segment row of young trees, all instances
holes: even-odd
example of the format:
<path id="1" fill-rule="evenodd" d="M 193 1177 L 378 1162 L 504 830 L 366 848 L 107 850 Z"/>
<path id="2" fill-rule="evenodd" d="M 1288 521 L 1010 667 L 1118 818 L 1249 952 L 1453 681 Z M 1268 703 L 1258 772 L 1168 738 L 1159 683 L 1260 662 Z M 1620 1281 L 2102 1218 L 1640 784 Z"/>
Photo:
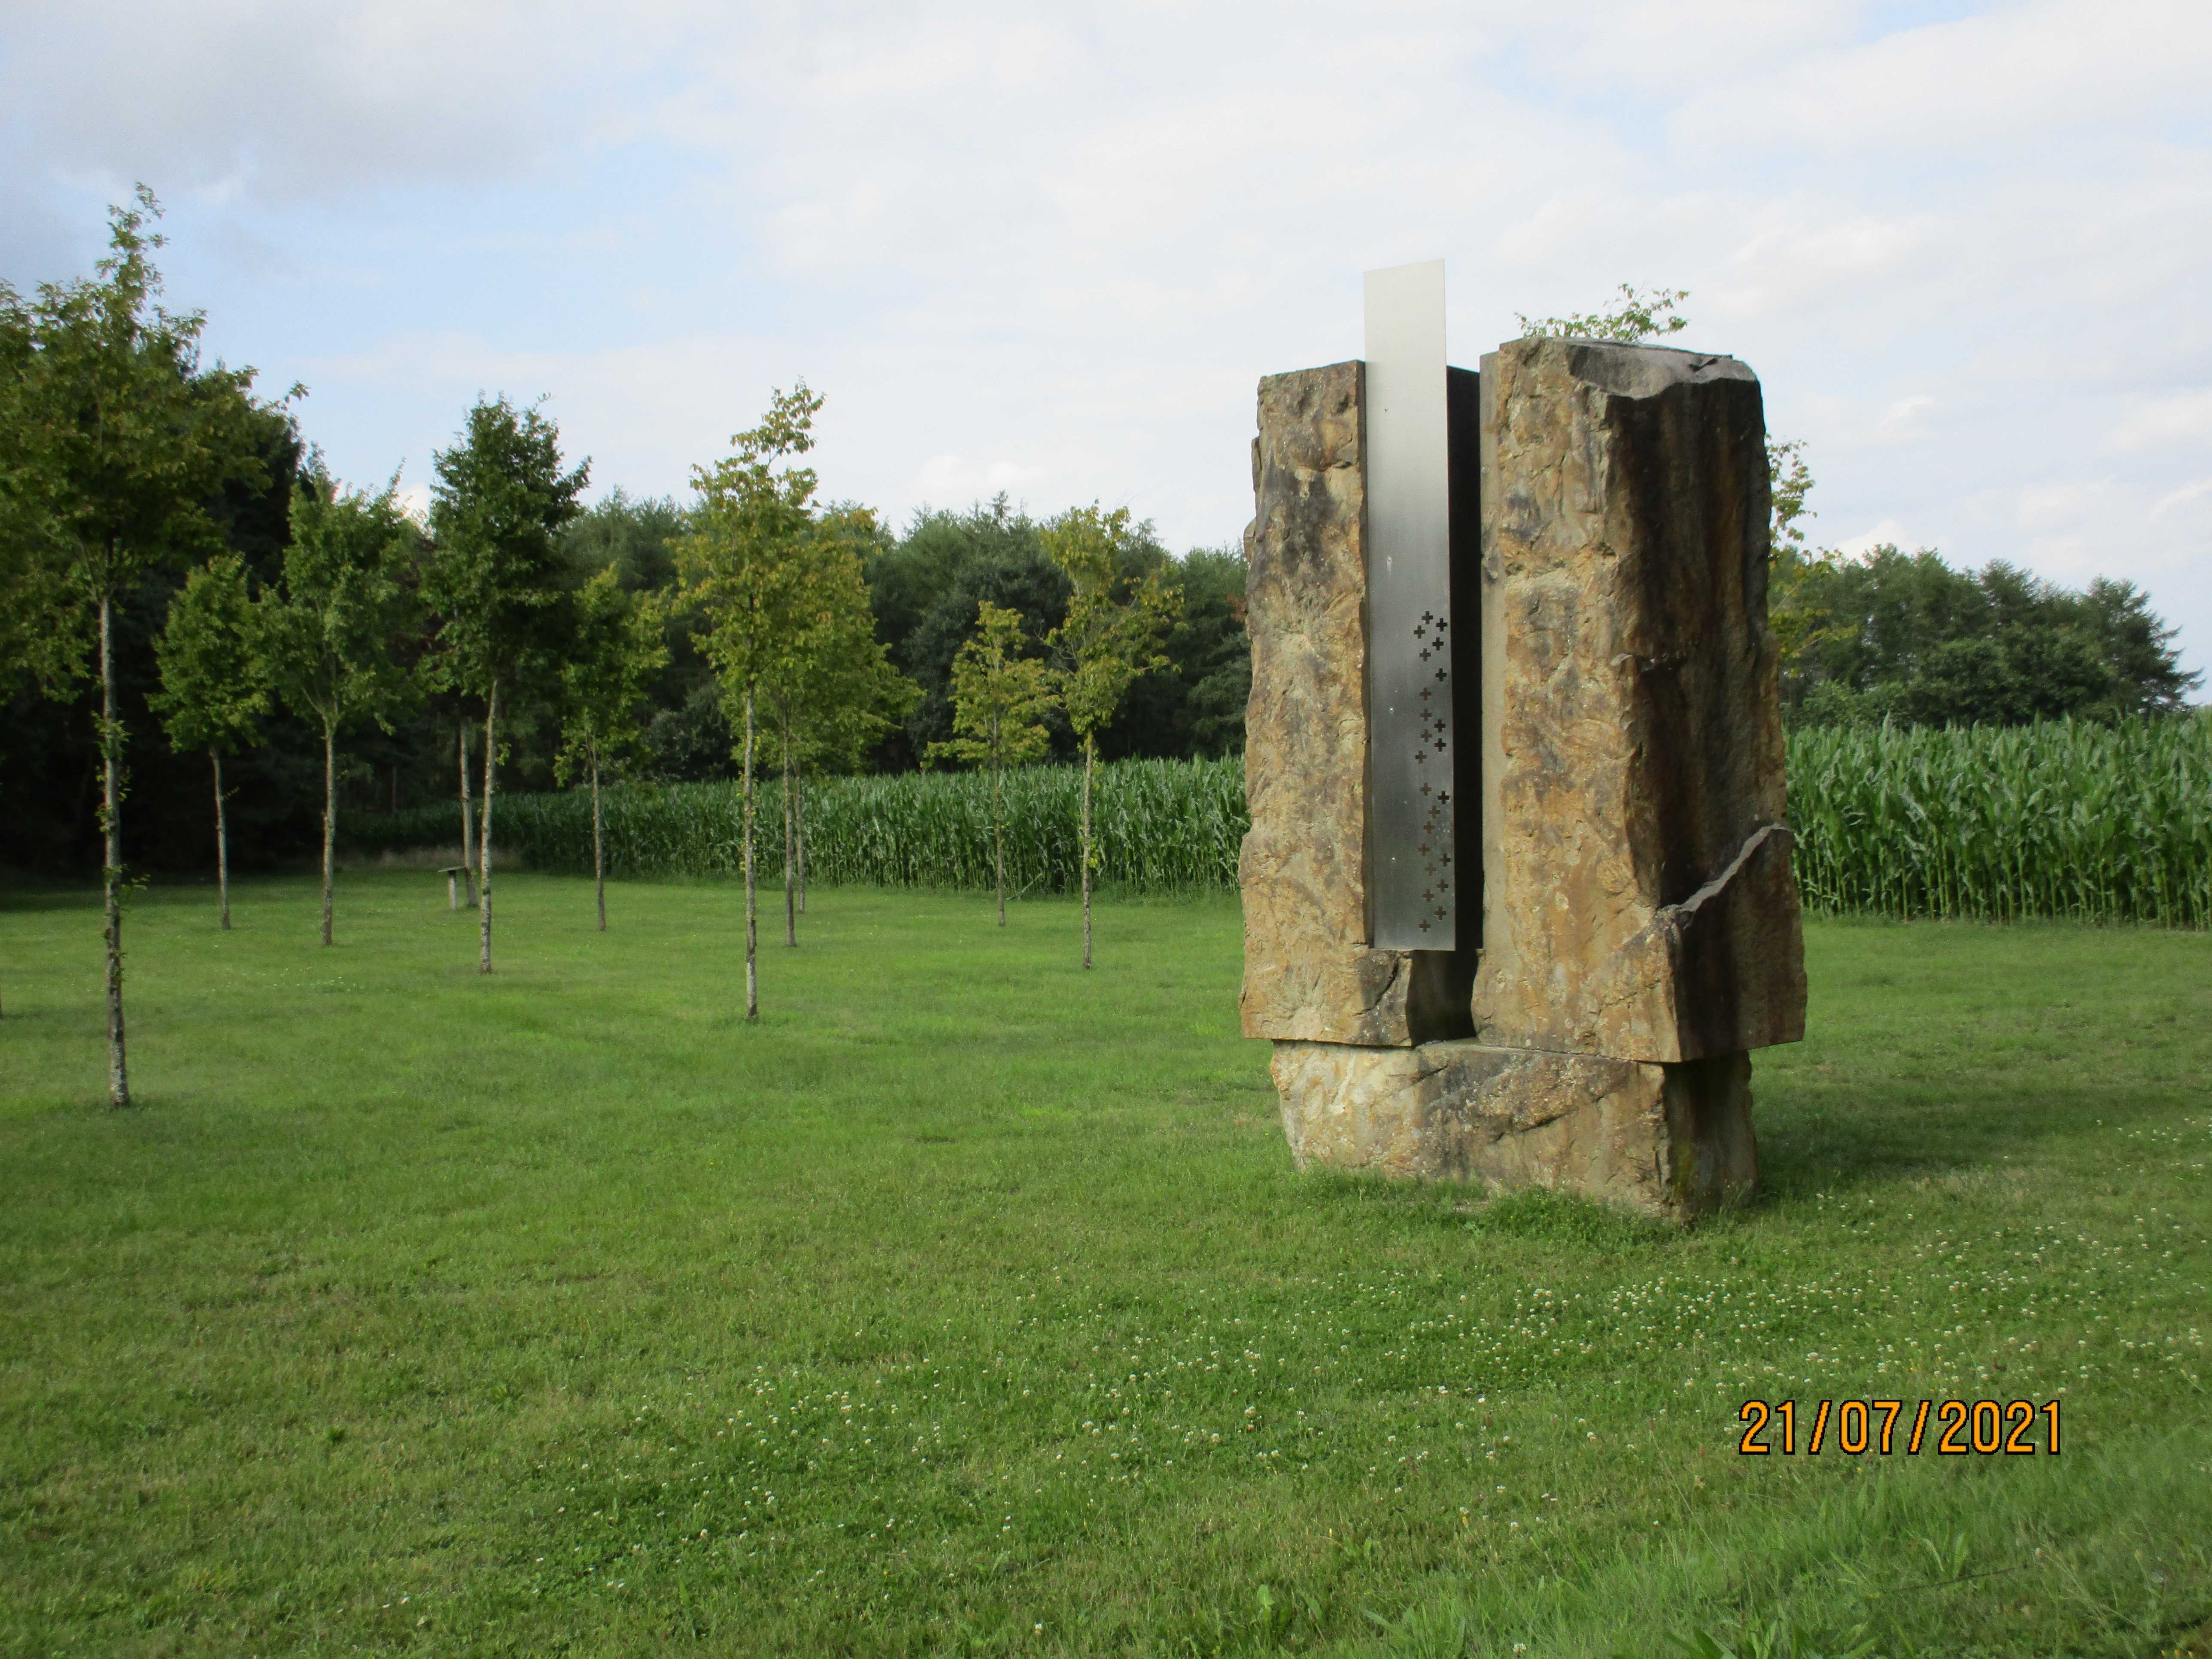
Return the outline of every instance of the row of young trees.
<path id="1" fill-rule="evenodd" d="M 1046 529 L 1048 554 L 1071 586 L 1064 620 L 1045 637 L 1057 664 L 1022 654 L 1028 620 L 1016 609 L 979 600 L 975 631 L 951 665 L 953 738 L 931 744 L 927 757 L 971 762 L 991 773 L 994 878 L 999 926 L 1006 926 L 1003 781 L 1006 768 L 1041 758 L 1049 744 L 1045 718 L 1062 714 L 1079 742 L 1084 769 L 1079 830 L 1084 968 L 1092 966 L 1091 882 L 1097 864 L 1091 806 L 1100 732 L 1115 718 L 1135 680 L 1169 664 L 1160 644 L 1182 607 L 1183 595 L 1156 568 L 1137 579 L 1133 544 L 1143 532 L 1126 507 L 1103 512 L 1095 506 L 1063 515 Z"/>
<path id="2" fill-rule="evenodd" d="M 455 734 L 464 853 L 478 912 L 479 970 L 493 970 L 494 827 L 505 709 L 518 695 L 557 711 L 559 781 L 588 785 L 592 797 L 599 927 L 606 927 L 600 788 L 634 749 L 676 618 L 711 668 L 734 729 L 744 783 L 747 1018 L 758 1018 L 755 780 L 764 763 L 783 770 L 786 939 L 794 945 L 804 895 L 805 780 L 811 767 L 856 765 L 921 696 L 880 642 L 863 559 L 883 538 L 866 508 L 819 506 L 807 453 L 822 399 L 802 385 L 775 395 L 761 425 L 736 435 L 730 456 L 693 474 L 697 499 L 671 547 L 676 581 L 664 591 L 636 591 L 613 560 L 579 584 L 562 533 L 580 516 L 589 464 L 564 462 L 556 427 L 536 407 L 479 398 L 453 447 L 435 453 L 427 523 L 401 509 L 397 476 L 376 491 L 343 487 L 312 451 L 290 489 L 280 558 L 258 574 L 228 545 L 209 504 L 228 488 L 270 485 L 255 422 L 289 405 L 255 398 L 253 372 L 200 363 L 203 316 L 161 306 L 155 199 L 144 190 L 112 215 L 110 253 L 90 280 L 45 285 L 29 300 L 0 288 L 0 681 L 70 696 L 95 655 L 100 683 L 104 928 L 111 1100 L 131 1103 L 123 1006 L 126 731 L 117 705 L 116 608 L 151 572 L 186 568 L 154 643 L 161 683 L 148 702 L 177 751 L 205 754 L 213 797 L 219 926 L 231 927 L 225 761 L 258 744 L 278 710 L 313 727 L 321 744 L 321 942 L 332 943 L 340 739 L 423 709 L 443 708 Z M 1084 750 L 1085 966 L 1091 964 L 1089 791 L 1098 738 L 1137 677 L 1165 663 L 1158 647 L 1180 597 L 1156 569 L 1136 580 L 1149 528 L 1094 507 L 1053 521 L 1047 544 L 1070 597 L 1046 641 L 1056 663 L 1024 656 L 1022 614 L 980 607 L 989 652 L 963 655 L 956 739 L 939 752 L 1002 769 L 1040 753 L 1047 711 L 1066 720 Z M 480 772 L 471 779 L 469 723 L 481 719 Z"/>
<path id="3" fill-rule="evenodd" d="M 338 738 L 366 723 L 383 726 L 418 702 L 472 702 L 483 710 L 483 842 L 476 864 L 482 971 L 491 971 L 489 821 L 495 793 L 501 696 L 518 680 L 560 674 L 563 718 L 572 744 L 589 759 L 605 744 L 595 735 L 621 718 L 624 691 L 651 661 L 633 662 L 635 629 L 608 619 L 560 582 L 551 556 L 552 535 L 575 513 L 586 469 L 563 470 L 553 423 L 504 399 L 478 401 L 457 445 L 435 455 L 432 510 L 427 531 L 399 507 L 396 478 L 374 493 L 342 487 L 314 457 L 294 488 L 280 574 L 256 591 L 242 560 L 220 553 L 191 572 L 172 601 L 156 646 L 161 686 L 149 701 L 179 750 L 206 750 L 214 788 L 221 925 L 229 927 L 222 758 L 260 741 L 262 721 L 276 701 L 319 731 L 323 757 L 321 942 L 331 944 Z"/>
<path id="4" fill-rule="evenodd" d="M 215 784 L 221 925 L 229 926 L 222 757 L 252 742 L 273 696 L 320 726 L 324 754 L 323 942 L 330 943 L 337 737 L 353 723 L 380 720 L 418 692 L 475 697 L 485 707 L 485 833 L 480 879 L 483 969 L 492 964 L 489 818 L 495 780 L 499 698 L 505 684 L 561 647 L 577 660 L 565 595 L 550 581 L 551 534 L 576 513 L 586 469 L 562 471 L 552 425 L 501 400 L 477 404 L 461 443 L 441 454 L 428 534 L 398 510 L 395 481 L 376 494 L 343 489 L 314 461 L 293 490 L 281 578 L 255 593 L 209 507 L 228 485 L 267 483 L 254 418 L 273 407 L 253 396 L 254 372 L 201 363 L 202 314 L 167 310 L 152 258 L 159 205 L 143 188 L 111 215 L 110 251 L 91 279 L 43 284 L 29 299 L 0 288 L 0 681 L 29 678 L 51 695 L 69 694 L 94 658 L 99 679 L 105 990 L 111 1101 L 131 1103 L 123 988 L 125 900 L 133 882 L 122 852 L 127 734 L 118 708 L 117 607 L 151 571 L 202 561 L 176 597 L 160 643 L 163 685 L 153 701 L 174 744 L 207 751 Z M 590 750 L 589 720 L 579 720 L 577 740 Z"/>

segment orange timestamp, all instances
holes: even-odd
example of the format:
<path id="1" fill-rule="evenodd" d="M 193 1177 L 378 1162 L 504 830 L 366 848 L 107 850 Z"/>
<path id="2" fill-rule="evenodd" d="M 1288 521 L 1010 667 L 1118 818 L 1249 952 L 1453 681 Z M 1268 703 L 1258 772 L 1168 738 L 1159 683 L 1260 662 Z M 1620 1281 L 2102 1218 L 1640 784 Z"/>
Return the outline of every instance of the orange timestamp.
<path id="1" fill-rule="evenodd" d="M 1919 1400 L 1911 1409 L 1903 1399 L 1821 1400 L 1813 1403 L 1805 1452 L 1816 1455 L 1830 1447 L 1846 1455 L 1918 1455 L 1927 1449 L 1945 1455 L 2059 1454 L 2061 1448 L 2061 1402 L 1986 1399 Z M 1744 1401 L 1738 1419 L 1745 1426 L 1737 1450 L 1743 1455 L 1796 1455 L 1802 1415 L 1796 1401 Z M 2043 1431 L 2040 1439 L 2031 1437 L 2039 1424 Z"/>

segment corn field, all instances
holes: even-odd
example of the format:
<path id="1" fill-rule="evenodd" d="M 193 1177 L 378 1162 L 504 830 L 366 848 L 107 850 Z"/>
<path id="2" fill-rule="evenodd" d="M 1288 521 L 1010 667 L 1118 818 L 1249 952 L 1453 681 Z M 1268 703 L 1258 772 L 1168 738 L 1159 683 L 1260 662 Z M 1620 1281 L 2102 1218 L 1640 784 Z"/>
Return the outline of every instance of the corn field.
<path id="1" fill-rule="evenodd" d="M 2017 728 L 1813 730 L 1793 735 L 1789 748 L 1790 803 L 1800 889 L 1808 908 L 1822 913 L 1997 921 L 2039 917 L 2212 927 L 2212 718 L 2100 726 L 2060 722 Z M 987 889 L 993 883 L 988 776 L 974 772 L 820 780 L 806 792 L 808 877 L 823 883 Z M 1248 825 L 1240 760 L 1118 762 L 1098 772 L 1094 802 L 1102 884 L 1138 893 L 1235 888 L 1238 845 Z M 714 876 L 738 872 L 741 799 L 734 783 L 612 789 L 605 798 L 610 872 Z M 1009 773 L 1006 781 L 1007 876 L 1010 892 L 1060 893 L 1077 887 L 1080 771 L 1042 766 Z M 536 868 L 584 872 L 592 863 L 588 794 L 501 795 L 495 841 Z M 346 839 L 357 852 L 404 851 L 458 842 L 457 805 L 349 818 Z M 782 849 L 781 784 L 771 777 L 761 788 L 757 865 L 763 881 L 781 881 Z"/>
<path id="2" fill-rule="evenodd" d="M 990 781 L 987 773 L 931 773 L 815 780 L 805 791 L 806 872 L 810 882 L 988 890 L 993 884 Z M 1094 779 L 1093 816 L 1102 884 L 1138 893 L 1235 888 L 1238 847 L 1248 823 L 1240 759 L 1129 761 L 1103 766 Z M 610 789 L 602 800 L 610 875 L 714 875 L 741 872 L 742 791 L 735 782 Z M 1005 775 L 1006 879 L 1010 894 L 1074 891 L 1079 885 L 1080 769 L 1034 766 Z M 592 864 L 589 793 L 580 790 L 556 794 L 501 794 L 495 810 L 495 844 L 537 869 L 587 872 Z M 349 843 L 368 854 L 459 842 L 458 804 L 347 819 Z M 783 852 L 781 781 L 763 779 L 757 799 L 756 868 L 762 880 L 781 883 Z"/>
<path id="3" fill-rule="evenodd" d="M 2212 927 L 2212 718 L 2148 720 L 2112 726 L 2063 721 L 2009 728 L 1893 728 L 1814 730 L 1796 734 L 1790 743 L 1788 782 L 1800 892 L 1809 908 L 1833 913 L 2006 921 L 2032 916 Z"/>

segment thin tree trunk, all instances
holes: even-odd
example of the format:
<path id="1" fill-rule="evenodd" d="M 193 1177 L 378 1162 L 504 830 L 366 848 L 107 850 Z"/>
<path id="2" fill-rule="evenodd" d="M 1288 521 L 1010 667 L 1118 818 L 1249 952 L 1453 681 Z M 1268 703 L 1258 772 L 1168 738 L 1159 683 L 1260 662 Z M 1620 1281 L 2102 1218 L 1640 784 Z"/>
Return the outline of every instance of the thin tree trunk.
<path id="1" fill-rule="evenodd" d="M 994 871 L 999 926 L 1003 929 L 1006 922 L 1004 867 L 1002 786 L 1003 765 L 995 754 L 996 733 L 994 730 L 994 752 L 993 766 L 993 822 L 994 842 Z"/>
<path id="2" fill-rule="evenodd" d="M 334 725 L 326 720 L 325 738 L 325 794 L 323 829 L 321 919 L 321 943 L 327 947 L 332 944 L 332 892 L 335 794 L 334 744 Z"/>
<path id="3" fill-rule="evenodd" d="M 595 878 L 599 931 L 606 931 L 605 893 L 605 864 L 599 772 L 595 747 L 590 758 Z"/>
<path id="4" fill-rule="evenodd" d="M 796 836 L 796 855 L 799 913 L 805 914 L 806 910 L 806 847 L 805 817 L 805 787 L 803 766 L 795 771 L 798 791 L 796 804 L 797 832 Z"/>
<path id="5" fill-rule="evenodd" d="M 228 890 L 227 828 L 219 750 L 211 744 L 210 752 L 213 769 L 216 836 L 217 840 L 220 923 L 222 931 L 229 931 L 232 926 Z"/>
<path id="6" fill-rule="evenodd" d="M 757 899 L 755 861 L 755 804 L 754 784 L 756 735 L 755 702 L 752 689 L 747 688 L 744 713 L 743 801 L 743 862 L 745 888 L 745 998 L 747 1023 L 758 1022 Z"/>
<path id="7" fill-rule="evenodd" d="M 465 868 L 471 864 L 471 848 L 475 840 L 471 781 L 466 753 L 468 723 L 465 716 L 459 718 L 457 725 L 457 750 L 459 764 L 459 796 L 463 832 L 460 862 Z"/>
<path id="8" fill-rule="evenodd" d="M 1087 733 L 1085 739 L 1085 767 L 1082 802 L 1082 833 L 1081 836 L 1083 922 L 1084 938 L 1083 966 L 1087 970 L 1092 967 L 1091 888 L 1092 825 L 1091 821 L 1091 785 L 1096 740 Z"/>
<path id="9" fill-rule="evenodd" d="M 99 611 L 100 650 L 103 695 L 101 741 L 104 766 L 104 787 L 100 817 L 104 837 L 104 926 L 106 953 L 105 988 L 107 1024 L 111 1104 L 120 1109 L 131 1105 L 128 1084 L 123 1000 L 120 803 L 121 793 L 121 734 L 116 714 L 117 690 L 112 635 L 112 601 L 103 594 Z"/>
<path id="10" fill-rule="evenodd" d="M 797 944 L 795 927 L 796 836 L 789 725 L 787 720 L 781 724 L 784 808 L 784 840 L 783 882 L 787 927 L 787 946 L 794 948 Z"/>
<path id="11" fill-rule="evenodd" d="M 495 780 L 498 686 L 495 680 L 488 698 L 478 865 L 480 933 L 480 974 L 492 973 L 492 823 Z"/>

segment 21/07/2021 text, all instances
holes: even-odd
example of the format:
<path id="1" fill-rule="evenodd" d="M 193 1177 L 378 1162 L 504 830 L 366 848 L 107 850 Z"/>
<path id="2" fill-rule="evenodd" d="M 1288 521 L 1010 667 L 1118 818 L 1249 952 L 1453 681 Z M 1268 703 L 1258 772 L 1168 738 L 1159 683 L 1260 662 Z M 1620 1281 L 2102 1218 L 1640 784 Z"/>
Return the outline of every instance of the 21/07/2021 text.
<path id="1" fill-rule="evenodd" d="M 2039 1406 L 2023 1398 L 2005 1401 L 1986 1399 L 1920 1401 L 1910 1413 L 1905 1433 L 1899 1435 L 1899 1419 L 1907 1417 L 1907 1403 L 1899 1399 L 1822 1400 L 1814 1402 L 1806 1454 L 1817 1455 L 1829 1446 L 1847 1455 L 1917 1455 L 1928 1449 L 1944 1455 L 2059 1454 L 2061 1444 L 2060 1401 L 2053 1399 Z M 1754 1399 L 1743 1402 L 1738 1418 L 1746 1425 L 1737 1449 L 1746 1456 L 1796 1454 L 1800 1412 L 1795 1401 L 1765 1401 Z M 2032 1437 L 2040 1418 L 2045 1430 L 2039 1440 Z M 1936 1434 L 1928 1439 L 1931 1416 Z"/>

